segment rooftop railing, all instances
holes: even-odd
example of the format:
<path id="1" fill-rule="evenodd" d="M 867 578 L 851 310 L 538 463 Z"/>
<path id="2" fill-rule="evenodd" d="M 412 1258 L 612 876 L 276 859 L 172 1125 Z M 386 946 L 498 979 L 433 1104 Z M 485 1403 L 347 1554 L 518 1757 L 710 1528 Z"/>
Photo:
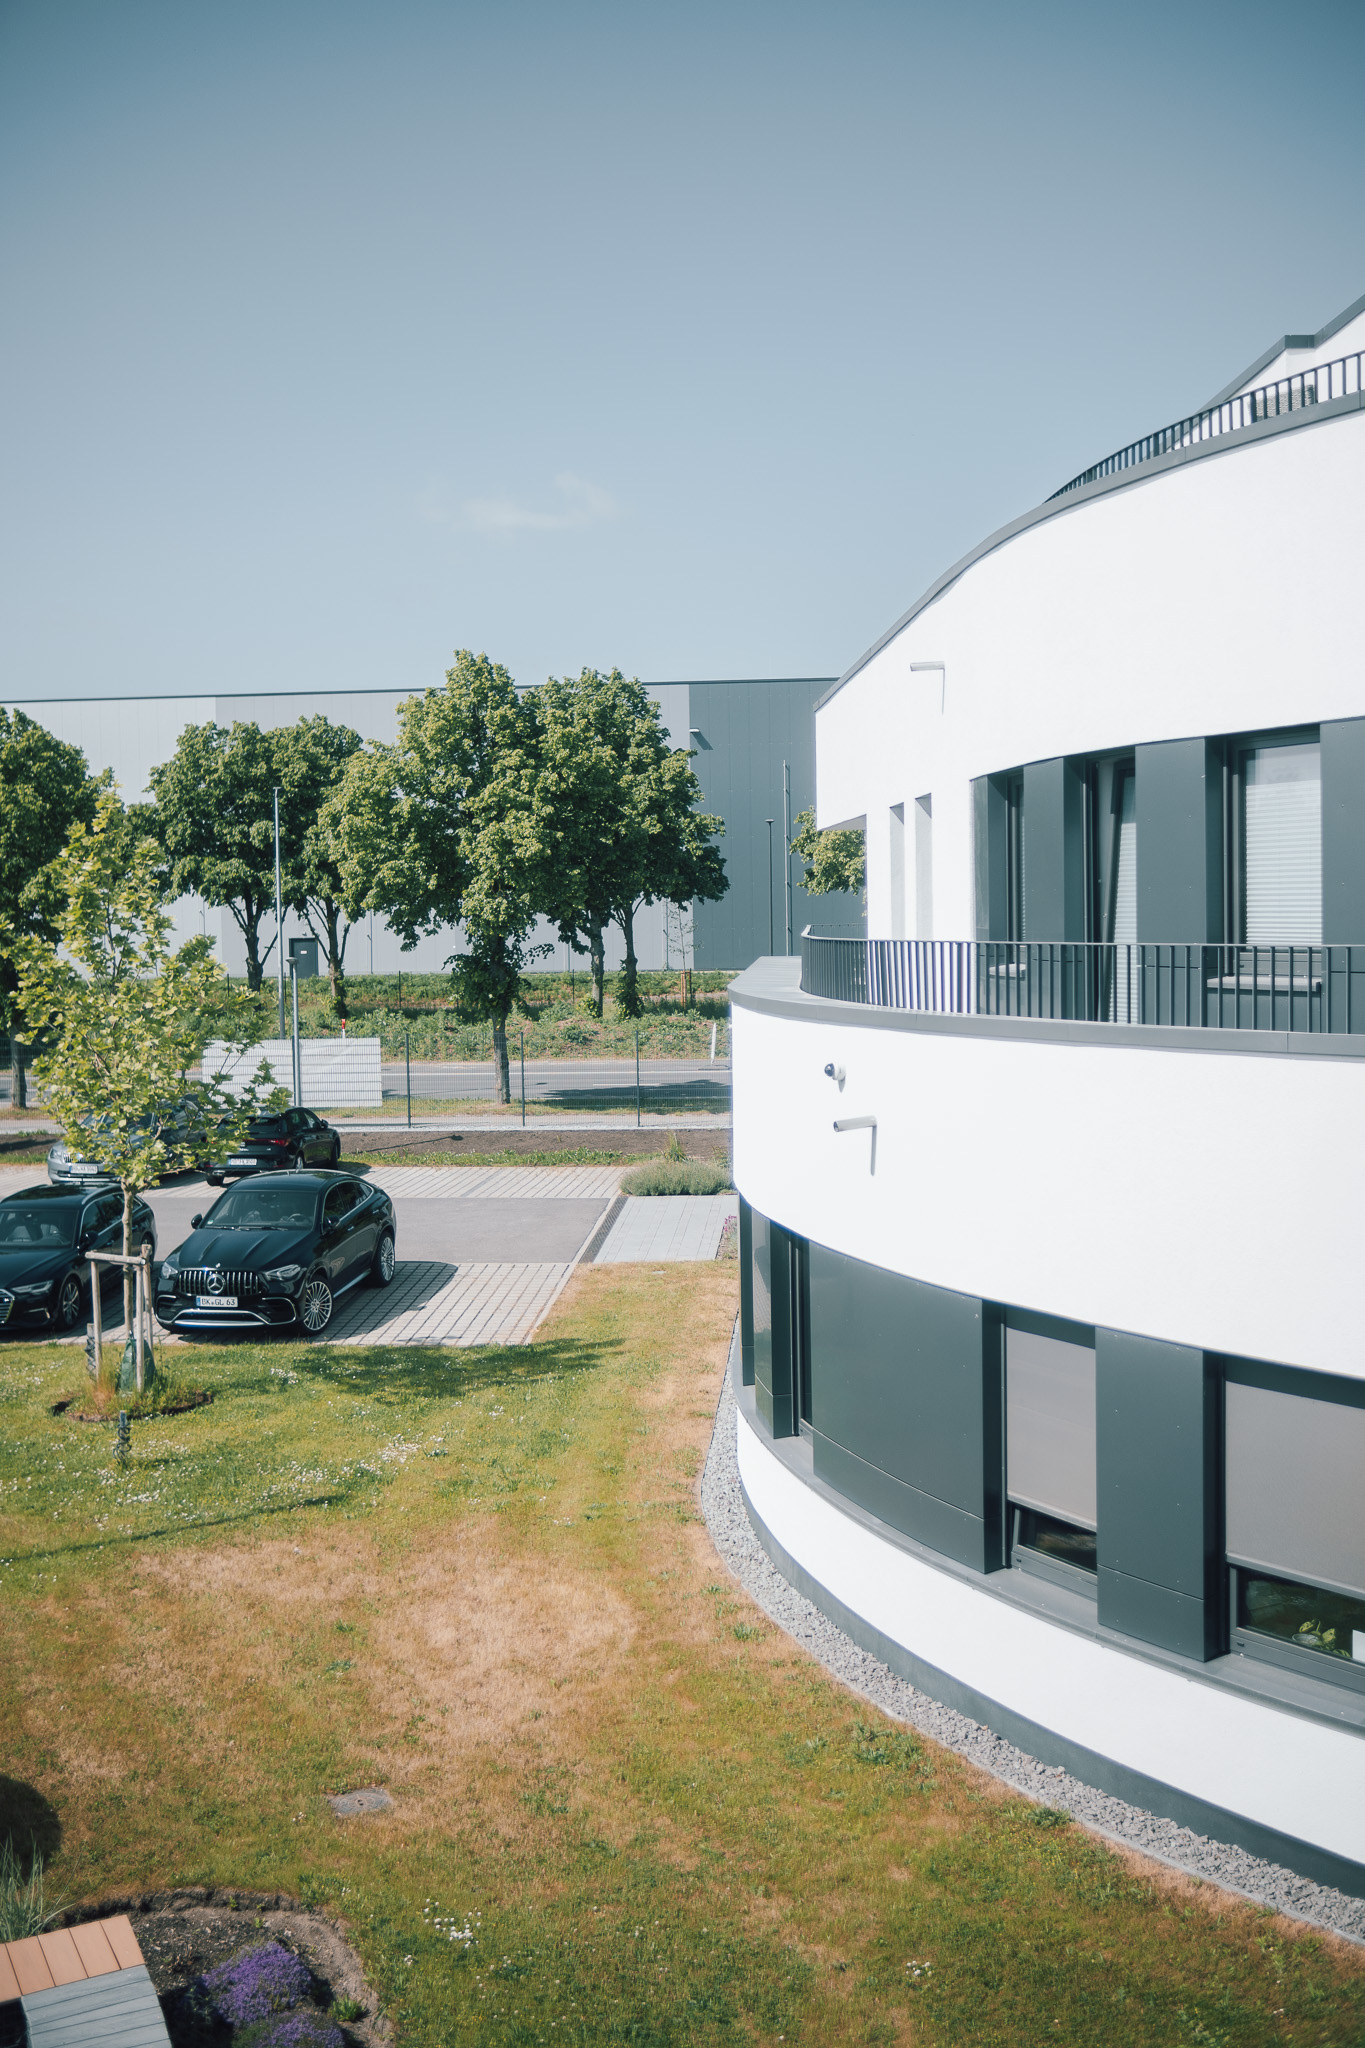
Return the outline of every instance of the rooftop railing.
<path id="1" fill-rule="evenodd" d="M 809 995 L 885 1008 L 949 1015 L 972 1015 L 1172 1027 L 1345 1033 L 1365 1031 L 1365 945 L 1223 945 L 1219 944 L 876 940 L 819 937 L 808 930 L 802 934 L 801 989 Z"/>
<path id="2" fill-rule="evenodd" d="M 1283 378 L 1212 406 L 1136 440 L 1070 480 L 1049 498 L 1050 503 L 1073 490 L 1172 452 L 1236 431 L 1272 417 L 1359 393 L 1362 388 L 1362 353 L 1357 353 Z"/>

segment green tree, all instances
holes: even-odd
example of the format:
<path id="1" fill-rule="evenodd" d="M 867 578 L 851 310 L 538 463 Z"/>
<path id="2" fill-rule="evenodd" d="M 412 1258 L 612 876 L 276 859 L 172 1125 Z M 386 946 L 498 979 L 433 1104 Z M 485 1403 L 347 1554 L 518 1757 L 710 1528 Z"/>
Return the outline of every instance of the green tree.
<path id="1" fill-rule="evenodd" d="M 281 791 L 281 821 L 283 893 L 325 950 L 333 1008 L 341 1019 L 348 1015 L 344 977 L 344 958 L 349 929 L 344 906 L 344 884 L 326 803 L 342 783 L 348 763 L 364 745 L 359 734 L 320 715 L 304 719 L 273 734 L 277 776 Z"/>
<path id="2" fill-rule="evenodd" d="M 399 709 L 399 735 L 394 745 L 371 745 L 350 760 L 344 781 L 325 807 L 349 916 L 369 910 L 384 913 L 406 946 L 450 926 L 461 926 L 466 947 L 448 962 L 463 1009 L 493 1025 L 498 1101 L 511 1101 L 506 1020 L 520 1000 L 522 974 L 538 950 L 527 943 L 545 896 L 545 850 L 538 834 L 535 800 L 537 732 L 506 669 L 482 655 L 458 649 L 444 687 L 407 700 Z"/>
<path id="3" fill-rule="evenodd" d="M 160 850 L 111 792 L 104 793 L 91 826 L 78 822 L 52 868 L 61 899 L 53 942 L 31 932 L 5 931 L 0 947 L 16 971 L 18 999 L 41 1040 L 34 1070 L 45 1100 L 73 1148 L 91 1149 L 92 1138 L 123 1192 L 123 1251 L 130 1254 L 132 1198 L 164 1174 L 195 1164 L 193 1135 L 167 1123 L 166 1111 L 189 1094 L 207 1121 L 228 1120 L 223 1139 L 229 1147 L 239 1141 L 271 1082 L 264 1062 L 240 1099 L 212 1076 L 190 1086 L 188 1076 L 212 1036 L 241 1048 L 254 1035 L 249 997 L 230 988 L 206 938 L 195 938 L 173 953 Z"/>
<path id="4" fill-rule="evenodd" d="M 280 781 L 275 733 L 263 733 L 254 722 L 237 722 L 227 729 L 212 722 L 183 729 L 171 759 L 151 772 L 157 834 L 168 860 L 170 885 L 176 895 L 192 891 L 211 905 L 228 907 L 245 940 L 249 990 L 259 992 L 265 964 L 279 934 L 260 952 L 260 923 L 274 905 L 273 789 Z"/>
<path id="5" fill-rule="evenodd" d="M 90 772 L 82 750 L 58 739 L 24 713 L 0 708 L 0 924 L 9 931 L 51 941 L 55 937 L 53 892 L 43 872 L 61 852 L 72 825 L 93 820 L 101 784 Z M 27 1022 L 16 1000 L 18 970 L 11 957 L 0 958 L 0 1018 L 12 1037 L 12 1104 L 24 1106 L 23 1040 Z"/>
<path id="6" fill-rule="evenodd" d="M 606 927 L 614 921 L 622 930 L 626 954 L 618 1000 L 626 1015 L 640 1014 L 633 922 L 641 906 L 658 900 L 679 904 L 718 899 L 729 885 L 714 839 L 723 832 L 723 822 L 696 809 L 702 794 L 686 750 L 671 748 L 658 706 L 637 679 L 586 669 L 576 678 L 550 681 L 526 700 L 538 726 L 537 833 L 545 860 L 545 913 L 555 920 L 562 941 L 590 954 L 594 1008 L 602 1013 Z"/>
<path id="7" fill-rule="evenodd" d="M 852 829 L 816 829 L 814 808 L 799 812 L 795 820 L 796 834 L 790 843 L 790 852 L 802 860 L 804 886 L 809 893 L 818 895 L 849 891 L 861 891 L 865 888 L 866 845 L 864 832 Z"/>

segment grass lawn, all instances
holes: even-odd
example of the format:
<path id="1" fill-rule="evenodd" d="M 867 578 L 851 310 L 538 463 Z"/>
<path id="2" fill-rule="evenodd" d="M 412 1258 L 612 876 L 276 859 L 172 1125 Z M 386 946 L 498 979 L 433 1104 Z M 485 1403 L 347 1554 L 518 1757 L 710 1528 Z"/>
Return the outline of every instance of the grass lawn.
<path id="1" fill-rule="evenodd" d="M 586 1268 L 535 1346 L 460 1352 L 286 1346 L 193 1349 L 176 1368 L 216 1391 L 211 1408 L 135 1427 L 131 1468 L 113 1468 L 109 1430 L 52 1418 L 48 1408 L 83 1373 L 79 1351 L 13 1345 L 0 1352 L 0 1721 L 6 1737 L 0 1795 L 14 1812 L 38 1793 L 55 1809 L 54 1886 L 75 1899 L 188 1882 L 292 1892 L 343 1917 L 404 2043 L 480 2044 L 949 2043 L 1190 2044 L 1359 2043 L 1365 2035 L 1365 1956 L 1187 1881 L 1145 1871 L 853 1700 L 759 1615 L 717 1563 L 694 1499 L 735 1302 L 733 1265 Z M 393 1793 L 392 1813 L 338 1823 L 322 1794 L 377 1782 Z"/>

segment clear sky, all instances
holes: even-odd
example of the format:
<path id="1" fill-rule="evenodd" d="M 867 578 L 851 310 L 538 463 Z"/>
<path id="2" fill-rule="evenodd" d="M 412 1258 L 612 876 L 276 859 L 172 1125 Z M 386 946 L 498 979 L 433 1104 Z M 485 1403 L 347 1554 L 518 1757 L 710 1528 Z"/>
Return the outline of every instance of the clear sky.
<path id="1" fill-rule="evenodd" d="M 1365 7 L 1092 0 L 671 4 L 297 0 L 0 0 L 0 239 L 4 267 L 0 695 L 423 687 L 438 680 L 457 644 L 489 651 L 523 681 L 613 662 L 648 679 L 836 674 L 967 547 L 1113 447 L 1202 403 L 1286 329 L 1312 331 L 1365 290 Z"/>

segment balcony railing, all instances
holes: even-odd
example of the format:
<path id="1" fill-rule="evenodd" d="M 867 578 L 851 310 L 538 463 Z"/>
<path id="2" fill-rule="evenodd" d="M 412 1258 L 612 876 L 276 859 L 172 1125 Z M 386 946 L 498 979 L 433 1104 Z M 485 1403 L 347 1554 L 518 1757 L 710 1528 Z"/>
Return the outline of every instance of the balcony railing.
<path id="1" fill-rule="evenodd" d="M 1069 492 L 1139 464 L 1252 425 L 1262 420 L 1360 392 L 1362 388 L 1362 353 L 1358 353 L 1286 377 L 1231 398 L 1136 440 L 1070 480 L 1051 496 L 1049 503 Z"/>
<path id="2" fill-rule="evenodd" d="M 1347 1033 L 1365 1030 L 1365 945 L 1219 945 L 1215 944 L 872 940 L 822 937 L 803 931 L 801 987 L 808 994 L 836 1000 L 919 1012 L 1200 1028 Z"/>

